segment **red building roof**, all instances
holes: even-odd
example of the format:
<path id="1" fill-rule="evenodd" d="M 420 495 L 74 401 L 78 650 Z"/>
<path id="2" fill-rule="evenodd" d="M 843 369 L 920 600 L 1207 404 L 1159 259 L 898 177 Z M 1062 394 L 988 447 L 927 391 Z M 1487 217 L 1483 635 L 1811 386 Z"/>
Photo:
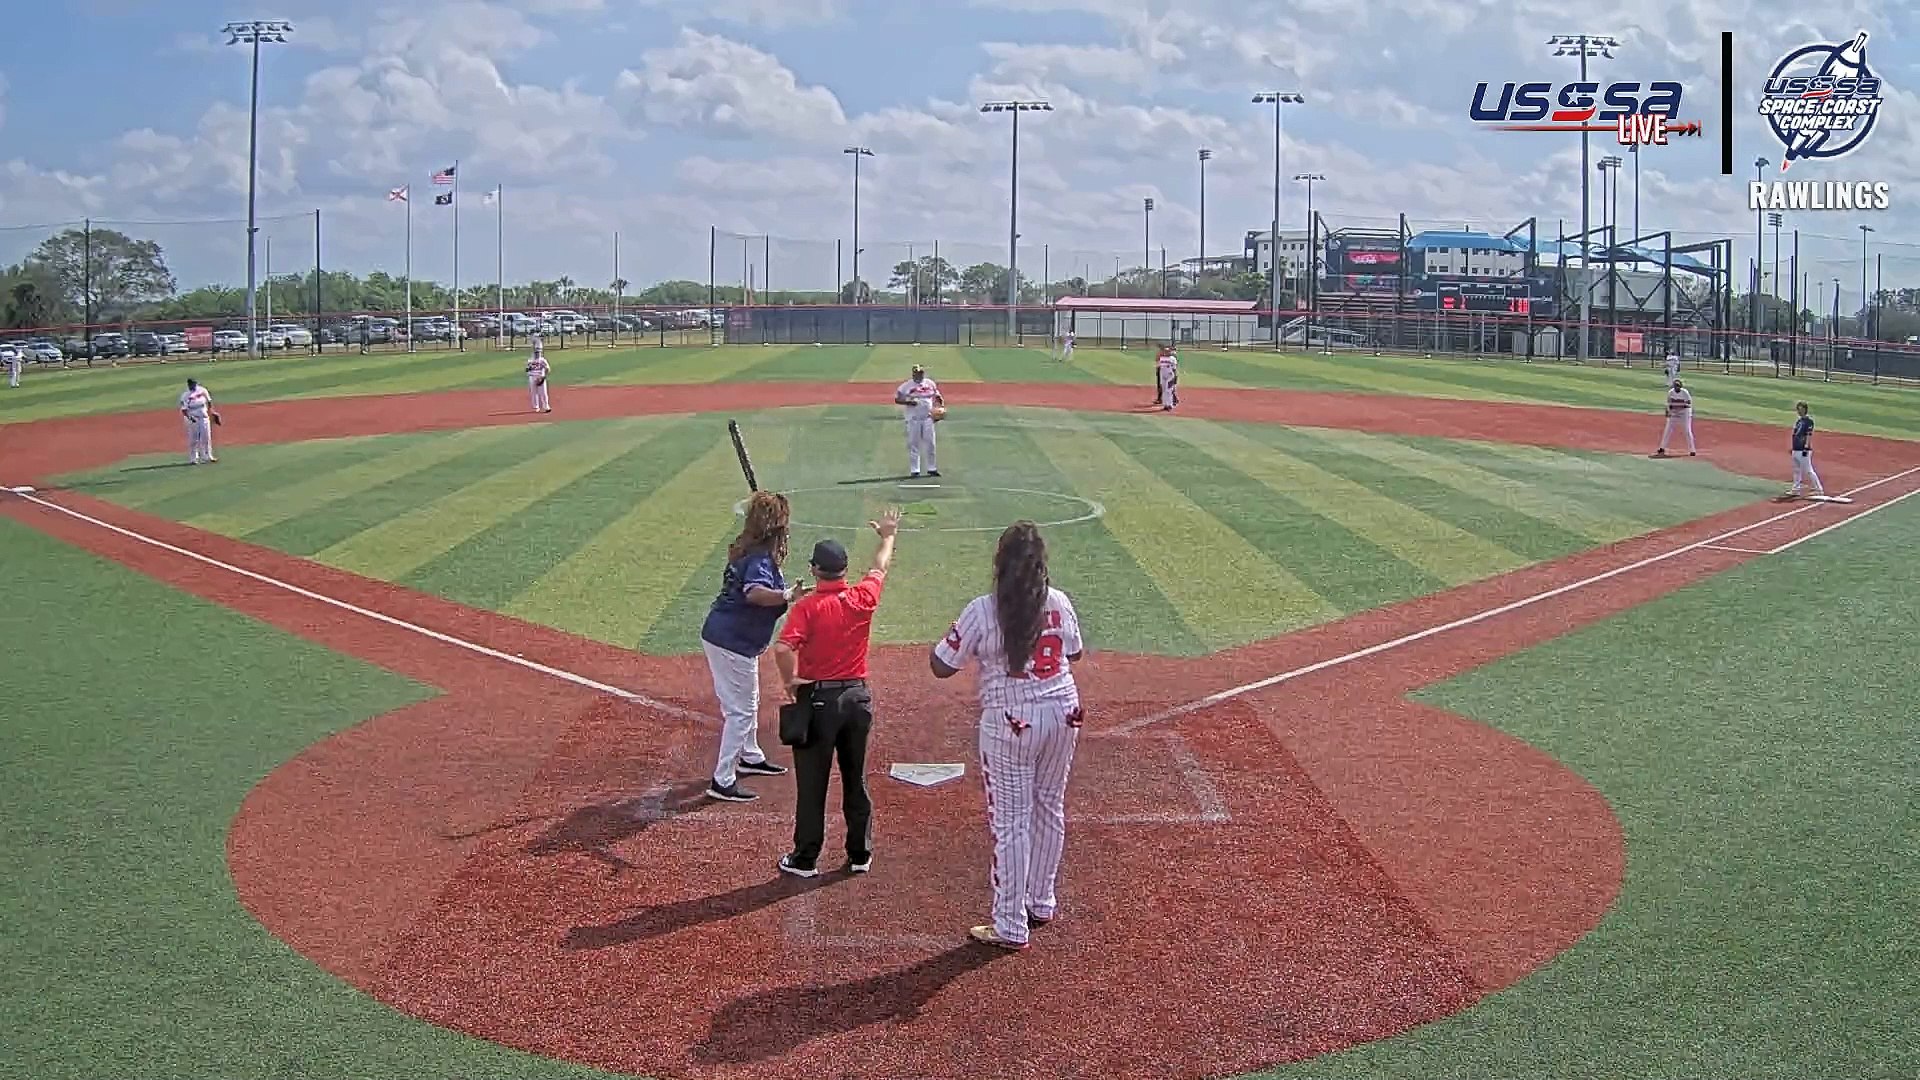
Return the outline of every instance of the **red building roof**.
<path id="1" fill-rule="evenodd" d="M 1053 306 L 1059 309 L 1098 312 L 1102 311 L 1175 315 L 1253 315 L 1258 311 L 1257 302 L 1241 300 L 1203 300 L 1168 298 L 1130 297 L 1070 296 L 1058 299 Z"/>

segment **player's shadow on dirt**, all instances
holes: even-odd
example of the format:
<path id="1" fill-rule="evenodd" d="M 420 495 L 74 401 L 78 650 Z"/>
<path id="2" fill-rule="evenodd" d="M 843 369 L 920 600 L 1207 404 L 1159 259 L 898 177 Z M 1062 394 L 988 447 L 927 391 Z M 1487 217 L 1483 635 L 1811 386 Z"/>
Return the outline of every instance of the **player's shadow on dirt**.
<path id="1" fill-rule="evenodd" d="M 651 906 L 611 924 L 575 927 L 566 934 L 562 947 L 570 951 L 596 950 L 658 937 L 694 926 L 733 918 L 766 908 L 787 899 L 849 879 L 851 874 L 841 873 L 807 879 L 781 874 L 770 880 L 716 894 Z"/>
<path id="2" fill-rule="evenodd" d="M 905 968 L 833 985 L 797 985 L 757 991 L 729 1002 L 717 1012 L 707 1037 L 691 1049 L 693 1058 L 703 1064 L 746 1064 L 782 1056 L 815 1039 L 875 1024 L 912 1020 L 943 989 L 957 979 L 1009 954 L 992 947 L 966 943 Z"/>
<path id="3" fill-rule="evenodd" d="M 529 855 L 542 856 L 579 854 L 606 864 L 614 874 L 632 868 L 632 864 L 611 850 L 612 846 L 635 837 L 653 825 L 699 808 L 705 803 L 706 780 L 677 784 L 665 790 L 638 797 L 580 807 L 568 813 L 528 843 L 524 849 Z"/>

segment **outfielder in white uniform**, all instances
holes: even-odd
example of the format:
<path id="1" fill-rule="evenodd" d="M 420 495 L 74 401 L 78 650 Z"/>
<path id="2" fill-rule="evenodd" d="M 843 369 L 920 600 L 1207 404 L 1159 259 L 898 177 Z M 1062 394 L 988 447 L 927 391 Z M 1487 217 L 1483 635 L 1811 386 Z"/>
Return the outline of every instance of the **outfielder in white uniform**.
<path id="1" fill-rule="evenodd" d="M 551 409 L 547 382 L 550 371 L 549 363 L 545 357 L 543 343 L 540 337 L 534 336 L 532 340 L 532 354 L 525 366 L 528 381 L 532 411 L 540 413 L 551 413 Z"/>
<path id="2" fill-rule="evenodd" d="M 1653 456 L 1660 457 L 1668 456 L 1667 448 L 1677 428 L 1683 432 L 1687 441 L 1689 456 L 1696 456 L 1696 447 L 1692 424 L 1693 416 L 1693 404 L 1690 392 L 1684 388 L 1682 381 L 1676 378 L 1672 380 L 1666 396 L 1666 421 L 1659 447 Z"/>
<path id="3" fill-rule="evenodd" d="M 1075 336 L 1070 330 L 1062 337 L 1060 360 L 1064 362 L 1071 362 L 1075 344 Z"/>
<path id="4" fill-rule="evenodd" d="M 188 439 L 189 463 L 195 465 L 205 462 L 216 462 L 212 447 L 211 424 L 211 412 L 212 400 L 210 393 L 191 378 L 186 381 L 187 388 L 179 397 L 179 408 L 184 419 Z"/>
<path id="5" fill-rule="evenodd" d="M 1669 384 L 1676 380 L 1680 377 L 1681 361 L 1679 355 L 1670 352 L 1665 359 L 1665 377 Z"/>
<path id="6" fill-rule="evenodd" d="M 1157 401 L 1161 404 L 1163 411 L 1172 411 L 1177 405 L 1178 360 L 1173 346 L 1163 346 L 1156 360 L 1156 375 Z"/>
<path id="7" fill-rule="evenodd" d="M 896 390 L 895 403 L 904 407 L 907 446 L 911 478 L 921 476 L 923 463 L 929 476 L 940 476 L 937 462 L 935 424 L 931 410 L 937 405 L 944 406 L 944 400 L 934 380 L 927 377 L 922 366 L 916 365 L 912 370 L 910 380 L 901 384 Z"/>
<path id="8" fill-rule="evenodd" d="M 21 373 L 24 355 L 18 346 L 6 345 L 0 347 L 0 352 L 4 352 L 4 357 L 8 373 L 8 384 L 10 388 L 16 388 L 20 386 L 21 380 Z"/>
<path id="9" fill-rule="evenodd" d="M 1050 922 L 1057 913 L 1057 884 L 1066 831 L 1065 795 L 1083 715 L 1071 665 L 1082 658 L 1084 647 L 1078 617 L 1068 596 L 1049 585 L 1044 541 L 1033 521 L 1019 521 L 1002 533 L 995 556 L 994 591 L 969 603 L 943 639 L 931 650 L 930 667 L 937 678 L 948 678 L 977 662 L 980 713 L 977 738 L 993 842 L 991 923 L 970 928 L 971 939 L 1014 951 L 1027 948 L 1030 929 Z"/>

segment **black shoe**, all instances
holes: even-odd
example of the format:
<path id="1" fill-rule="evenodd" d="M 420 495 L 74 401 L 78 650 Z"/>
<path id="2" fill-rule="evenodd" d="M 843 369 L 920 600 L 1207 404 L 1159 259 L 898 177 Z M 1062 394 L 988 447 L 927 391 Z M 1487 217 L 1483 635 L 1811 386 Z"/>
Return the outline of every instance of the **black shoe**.
<path id="1" fill-rule="evenodd" d="M 716 800 L 740 803 L 749 802 L 757 799 L 757 795 L 740 788 L 736 782 L 723 787 L 716 783 L 711 783 L 706 793 L 708 797 Z"/>
<path id="2" fill-rule="evenodd" d="M 926 474 L 930 477 L 937 477 L 941 476 L 940 470 L 931 470 Z"/>
<path id="3" fill-rule="evenodd" d="M 850 873 L 857 874 L 863 874 L 870 871 L 874 856 L 870 853 L 862 857 L 849 856 L 847 868 Z"/>
<path id="4" fill-rule="evenodd" d="M 818 875 L 818 871 L 814 866 L 797 862 L 791 853 L 790 853 L 781 857 L 778 864 L 778 868 L 781 873 L 803 878 L 811 878 Z"/>
<path id="5" fill-rule="evenodd" d="M 736 767 L 739 772 L 768 776 L 777 776 L 786 774 L 788 769 L 765 759 L 758 761 L 740 761 Z"/>

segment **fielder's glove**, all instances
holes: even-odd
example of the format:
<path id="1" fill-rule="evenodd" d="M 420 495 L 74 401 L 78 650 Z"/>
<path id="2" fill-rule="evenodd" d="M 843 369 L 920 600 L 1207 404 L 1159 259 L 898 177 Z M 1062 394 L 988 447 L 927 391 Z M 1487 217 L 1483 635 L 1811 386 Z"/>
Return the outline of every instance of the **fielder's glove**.
<path id="1" fill-rule="evenodd" d="M 210 412 L 210 418 L 215 426 L 219 426 L 223 423 L 220 414 L 216 412 Z"/>

